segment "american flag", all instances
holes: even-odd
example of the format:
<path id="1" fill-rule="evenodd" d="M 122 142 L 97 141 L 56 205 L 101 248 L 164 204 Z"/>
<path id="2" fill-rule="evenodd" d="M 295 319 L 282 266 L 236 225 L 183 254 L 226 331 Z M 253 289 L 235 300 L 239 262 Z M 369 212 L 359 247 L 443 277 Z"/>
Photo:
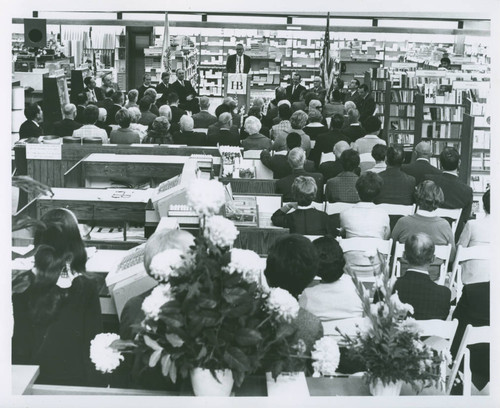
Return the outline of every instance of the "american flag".
<path id="1" fill-rule="evenodd" d="M 322 54 L 320 62 L 320 77 L 322 78 L 322 82 L 323 86 L 327 92 L 327 95 L 329 95 L 331 90 L 332 84 L 334 77 L 334 60 L 330 54 L 330 35 L 329 31 L 330 17 L 330 12 L 327 16 L 327 21 L 324 39 Z"/>
<path id="2" fill-rule="evenodd" d="M 164 34 L 163 39 L 162 55 L 161 66 L 164 72 L 171 73 L 171 59 L 170 38 L 169 31 L 168 12 L 165 12 Z"/>

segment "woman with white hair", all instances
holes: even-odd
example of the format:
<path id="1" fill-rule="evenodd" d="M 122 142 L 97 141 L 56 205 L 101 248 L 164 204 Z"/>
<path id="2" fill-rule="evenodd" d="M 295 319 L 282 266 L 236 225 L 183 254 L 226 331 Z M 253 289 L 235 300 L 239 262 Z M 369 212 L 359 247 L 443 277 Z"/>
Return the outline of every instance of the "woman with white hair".
<path id="1" fill-rule="evenodd" d="M 130 129 L 136 131 L 139 135 L 141 142 L 143 141 L 147 134 L 148 128 L 147 126 L 138 123 L 141 117 L 141 113 L 138 107 L 130 107 L 128 109 L 131 118 Z"/>
<path id="2" fill-rule="evenodd" d="M 306 151 L 306 157 L 308 157 L 311 150 L 311 142 L 310 137 L 302 130 L 306 126 L 308 119 L 308 114 L 301 110 L 297 110 L 291 115 L 290 119 L 290 123 L 292 128 L 292 132 L 298 133 L 301 137 L 301 147 Z M 276 137 L 273 146 L 273 150 L 276 151 L 287 150 L 286 141 L 286 135 L 280 135 Z"/>
<path id="3" fill-rule="evenodd" d="M 246 119 L 244 127 L 249 136 L 241 142 L 241 143 L 245 150 L 258 150 L 269 149 L 272 145 L 272 140 L 258 132 L 261 130 L 262 125 L 259 119 L 253 116 L 250 116 Z"/>

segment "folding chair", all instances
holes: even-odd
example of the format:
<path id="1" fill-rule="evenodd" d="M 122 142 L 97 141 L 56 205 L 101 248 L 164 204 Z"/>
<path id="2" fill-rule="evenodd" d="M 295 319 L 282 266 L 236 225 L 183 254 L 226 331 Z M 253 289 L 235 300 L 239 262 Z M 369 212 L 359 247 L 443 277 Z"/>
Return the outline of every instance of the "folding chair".
<path id="1" fill-rule="evenodd" d="M 428 320 L 416 320 L 415 322 L 421 337 L 429 337 L 423 342 L 438 351 L 445 350 L 445 349 L 450 350 L 452 342 L 458 326 L 458 320 L 454 319 L 450 321 L 444 321 L 440 319 L 432 319 Z"/>
<path id="2" fill-rule="evenodd" d="M 193 131 L 195 132 L 207 134 L 208 130 L 208 128 L 194 128 Z"/>
<path id="3" fill-rule="evenodd" d="M 263 150 L 248 150 L 243 152 L 243 158 L 246 159 L 255 159 L 259 160 L 260 159 L 260 155 L 262 151 Z"/>
<path id="4" fill-rule="evenodd" d="M 464 360 L 464 365 L 463 396 L 471 396 L 473 386 L 472 381 L 472 374 L 470 368 L 470 353 L 467 346 L 475 344 L 486 343 L 491 343 L 491 331 L 490 326 L 473 327 L 470 323 L 466 328 L 464 333 L 451 369 L 446 386 L 446 393 L 450 394 L 453 384 L 457 376 L 462 359 Z"/>
<path id="5" fill-rule="evenodd" d="M 327 214 L 328 215 L 338 214 L 345 210 L 346 209 L 350 208 L 356 204 L 351 203 L 339 202 L 332 203 L 326 202 L 325 205 L 325 210 L 324 210 Z"/>
<path id="6" fill-rule="evenodd" d="M 455 296 L 457 303 L 460 298 L 463 286 L 462 279 L 462 263 L 471 260 L 490 260 L 490 245 L 481 245 L 469 247 L 464 247 L 459 245 L 457 249 L 456 256 L 453 265 L 452 272 L 447 283 L 447 285 Z"/>
<path id="7" fill-rule="evenodd" d="M 391 204 L 381 203 L 376 206 L 383 209 L 388 213 L 390 220 L 390 226 L 392 232 L 398 220 L 404 216 L 414 214 L 415 210 L 415 205 L 405 205 Z"/>
<path id="8" fill-rule="evenodd" d="M 455 234 L 458 226 L 458 219 L 459 221 L 461 215 L 462 209 L 449 209 L 439 208 L 434 211 L 435 216 L 452 220 L 451 225 L 452 230 L 453 234 Z"/>

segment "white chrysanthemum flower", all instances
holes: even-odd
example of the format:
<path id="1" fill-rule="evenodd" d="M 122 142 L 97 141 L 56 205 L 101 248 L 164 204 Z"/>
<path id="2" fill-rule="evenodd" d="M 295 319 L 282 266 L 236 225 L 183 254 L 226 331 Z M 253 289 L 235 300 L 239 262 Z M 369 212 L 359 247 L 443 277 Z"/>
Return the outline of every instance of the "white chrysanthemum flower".
<path id="1" fill-rule="evenodd" d="M 119 335 L 112 333 L 102 333 L 97 335 L 90 343 L 90 360 L 94 363 L 97 370 L 103 373 L 110 373 L 119 366 L 121 362 L 124 358 L 121 353 L 114 349 L 110 346 L 113 342 L 120 339 Z"/>
<path id="2" fill-rule="evenodd" d="M 239 233 L 233 222 L 221 216 L 210 216 L 206 221 L 204 231 L 204 236 L 208 239 L 215 245 L 221 248 L 224 248 L 232 245 Z"/>
<path id="3" fill-rule="evenodd" d="M 142 309 L 148 319 L 149 318 L 157 321 L 162 306 L 169 301 L 170 301 L 171 297 L 170 286 L 167 284 L 161 284 L 155 287 L 149 296 L 145 298 L 142 304 Z"/>
<path id="4" fill-rule="evenodd" d="M 155 255 L 151 261 L 150 266 L 150 273 L 153 277 L 161 282 L 166 282 L 170 276 L 177 276 L 177 270 L 183 263 L 183 252 L 178 249 L 168 249 L 164 251 Z"/>
<path id="5" fill-rule="evenodd" d="M 277 312 L 281 317 L 290 322 L 298 316 L 299 309 L 299 305 L 296 299 L 287 291 L 283 289 L 279 288 L 271 288 L 267 302 L 268 308 L 272 311 Z"/>
<path id="6" fill-rule="evenodd" d="M 414 309 L 411 305 L 406 303 L 402 303 L 400 299 L 399 298 L 397 291 L 391 295 L 390 300 L 393 305 L 398 312 L 406 312 L 412 314 L 414 314 Z"/>
<path id="7" fill-rule="evenodd" d="M 188 203 L 198 214 L 208 216 L 212 215 L 218 212 L 225 203 L 225 190 L 221 182 L 215 180 L 195 179 L 190 184 L 187 190 L 187 197 Z"/>
<path id="8" fill-rule="evenodd" d="M 315 342 L 311 355 L 313 361 L 312 365 L 315 373 L 319 373 L 323 375 L 334 375 L 338 367 L 340 359 L 340 351 L 337 343 L 332 336 L 325 336 Z"/>
<path id="9" fill-rule="evenodd" d="M 232 274 L 236 272 L 241 274 L 244 279 L 249 282 L 255 282 L 260 283 L 262 279 L 263 263 L 259 255 L 253 251 L 236 248 L 231 250 L 231 260 L 225 270 L 230 274 Z"/>

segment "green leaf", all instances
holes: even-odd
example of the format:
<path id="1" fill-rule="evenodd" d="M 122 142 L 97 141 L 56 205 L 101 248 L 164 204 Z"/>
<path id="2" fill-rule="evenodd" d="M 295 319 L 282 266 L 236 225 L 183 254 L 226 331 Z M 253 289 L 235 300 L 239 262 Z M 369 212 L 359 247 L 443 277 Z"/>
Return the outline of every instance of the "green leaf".
<path id="1" fill-rule="evenodd" d="M 236 347 L 228 347 L 223 356 L 224 361 L 228 364 L 229 368 L 233 370 L 243 371 L 243 372 L 248 370 L 250 364 L 248 359 L 244 352 L 240 349 Z"/>
<path id="2" fill-rule="evenodd" d="M 113 341 L 110 345 L 112 348 L 118 351 L 125 351 L 130 350 L 137 347 L 136 343 L 130 340 L 123 340 L 120 339 Z"/>
<path id="3" fill-rule="evenodd" d="M 160 359 L 163 349 L 157 349 L 159 350 L 155 350 L 151 355 L 149 361 L 149 366 L 152 367 L 156 366 L 156 365 Z"/>
<path id="4" fill-rule="evenodd" d="M 182 328 L 184 324 L 183 320 L 181 315 L 168 315 L 162 314 L 160 318 L 167 326 L 171 326 L 175 328 Z"/>
<path id="5" fill-rule="evenodd" d="M 223 292 L 223 297 L 228 303 L 232 304 L 236 303 L 240 303 L 247 294 L 246 290 L 240 287 L 236 287 L 234 288 L 225 288 Z"/>
<path id="6" fill-rule="evenodd" d="M 204 344 L 200 350 L 199 354 L 197 355 L 196 360 L 200 360 L 204 358 L 207 354 L 207 349 Z"/>
<path id="7" fill-rule="evenodd" d="M 242 346 L 251 346 L 256 344 L 262 340 L 262 337 L 260 333 L 256 330 L 245 328 L 241 328 L 236 334 L 235 339 L 238 344 Z"/>
<path id="8" fill-rule="evenodd" d="M 290 324 L 284 323 L 282 324 L 281 324 L 277 331 L 276 336 L 276 340 L 293 335 L 295 333 L 296 329 L 295 327 Z"/>
<path id="9" fill-rule="evenodd" d="M 169 374 L 169 375 L 173 383 L 176 383 L 177 377 L 177 369 L 175 363 L 171 364 Z"/>
<path id="10" fill-rule="evenodd" d="M 156 351 L 159 350 L 163 350 L 163 349 L 158 343 L 158 342 L 150 338 L 149 336 L 145 335 L 143 336 L 145 344 L 152 349 Z"/>
<path id="11" fill-rule="evenodd" d="M 169 343 L 174 347 L 180 347 L 184 344 L 184 340 L 174 333 L 168 333 L 170 334 L 166 334 L 165 336 Z"/>
<path id="12" fill-rule="evenodd" d="M 200 283 L 198 282 L 193 282 L 189 287 L 188 292 L 186 298 L 189 299 L 198 295 L 199 295 L 200 291 Z"/>
<path id="13" fill-rule="evenodd" d="M 170 367 L 173 363 L 171 359 L 171 355 L 169 354 L 165 354 L 161 359 L 162 375 L 166 378 L 169 374 Z"/>
<path id="14" fill-rule="evenodd" d="M 212 309 L 216 307 L 217 305 L 217 301 L 213 299 L 207 298 L 203 298 L 199 300 L 198 305 L 201 308 Z"/>

